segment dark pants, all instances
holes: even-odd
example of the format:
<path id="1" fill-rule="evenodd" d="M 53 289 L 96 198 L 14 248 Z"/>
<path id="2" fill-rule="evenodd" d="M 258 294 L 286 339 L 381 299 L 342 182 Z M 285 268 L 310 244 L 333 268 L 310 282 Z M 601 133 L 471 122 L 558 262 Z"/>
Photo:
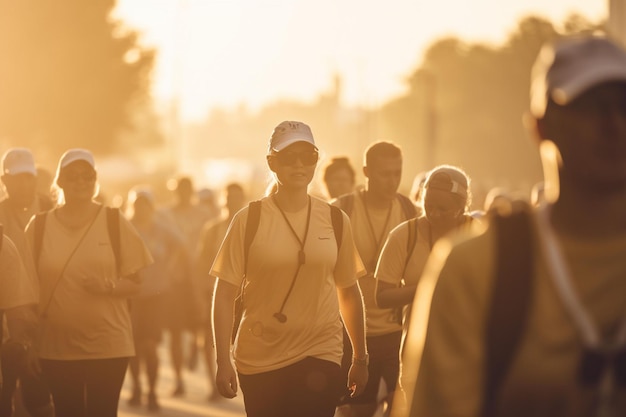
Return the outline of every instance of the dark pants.
<path id="1" fill-rule="evenodd" d="M 41 365 L 44 376 L 50 388 L 55 405 L 56 417 L 116 417 L 117 413 L 119 398 L 127 367 L 129 358 L 114 358 L 112 359 L 82 360 L 65 361 L 53 360 L 41 360 Z"/>
<path id="2" fill-rule="evenodd" d="M 344 397 L 342 403 L 353 404 L 373 404 L 377 403 L 377 397 L 381 378 L 385 383 L 387 387 L 388 401 L 392 400 L 394 392 L 396 388 L 399 376 L 399 354 L 402 335 L 402 331 L 392 333 L 380 336 L 372 336 L 366 338 L 370 361 L 368 368 L 369 376 L 367 384 L 362 394 L 356 397 L 352 398 L 348 396 Z M 344 381 L 346 377 L 351 363 L 352 355 L 351 349 L 347 355 L 344 344 L 344 359 L 343 363 Z"/>
<path id="3" fill-rule="evenodd" d="M 3 382 L 0 394 L 0 417 L 9 417 L 13 415 L 15 394 L 17 390 L 18 380 L 19 380 L 22 407 L 33 417 L 49 417 L 54 415 L 52 401 L 48 387 L 44 380 L 40 377 L 34 376 L 26 371 L 27 352 L 19 345 L 9 341 L 2 346 L 1 350 L 2 364 L 1 368 L 2 372 Z"/>
<path id="4" fill-rule="evenodd" d="M 239 374 L 240 385 L 243 393 L 247 417 L 333 417 L 341 393 L 342 377 L 340 366 L 332 362 L 310 357 L 292 365 L 273 371 L 252 375 L 245 375 Z"/>

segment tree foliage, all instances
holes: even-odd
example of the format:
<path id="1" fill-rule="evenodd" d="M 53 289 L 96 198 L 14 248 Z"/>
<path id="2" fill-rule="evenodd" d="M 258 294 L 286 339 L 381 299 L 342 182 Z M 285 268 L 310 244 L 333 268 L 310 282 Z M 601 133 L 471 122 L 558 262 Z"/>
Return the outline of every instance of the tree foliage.
<path id="1" fill-rule="evenodd" d="M 496 46 L 479 43 L 468 43 L 456 38 L 446 38 L 433 43 L 425 53 L 422 64 L 408 80 L 409 90 L 406 95 L 390 102 L 381 109 L 389 135 L 401 138 L 415 164 L 426 170 L 436 164 L 449 163 L 463 166 L 471 176 L 486 188 L 496 185 L 509 185 L 513 188 L 528 187 L 542 176 L 537 152 L 522 121 L 524 113 L 529 107 L 530 74 L 532 65 L 542 44 L 561 35 L 594 30 L 599 27 L 574 14 L 565 22 L 561 30 L 548 21 L 537 17 L 523 18 L 504 44 Z"/>
<path id="2" fill-rule="evenodd" d="M 56 153 L 75 146 L 87 147 L 96 152 L 108 152 L 116 149 L 120 131 L 131 127 L 132 109 L 147 97 L 154 53 L 139 46 L 137 33 L 124 28 L 121 23 L 113 20 L 110 15 L 115 5 L 115 0 L 0 0 L 0 137 L 7 137 L 21 145 Z"/>

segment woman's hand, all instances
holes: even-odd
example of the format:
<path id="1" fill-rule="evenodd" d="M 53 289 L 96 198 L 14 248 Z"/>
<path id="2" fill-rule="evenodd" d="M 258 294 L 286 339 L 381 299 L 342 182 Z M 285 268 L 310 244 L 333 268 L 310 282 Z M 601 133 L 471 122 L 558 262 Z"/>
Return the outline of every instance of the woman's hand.
<path id="1" fill-rule="evenodd" d="M 232 398 L 236 397 L 238 388 L 237 377 L 236 373 L 233 366 L 230 362 L 222 364 L 218 363 L 216 375 L 216 383 L 218 391 L 223 397 L 228 398 Z"/>

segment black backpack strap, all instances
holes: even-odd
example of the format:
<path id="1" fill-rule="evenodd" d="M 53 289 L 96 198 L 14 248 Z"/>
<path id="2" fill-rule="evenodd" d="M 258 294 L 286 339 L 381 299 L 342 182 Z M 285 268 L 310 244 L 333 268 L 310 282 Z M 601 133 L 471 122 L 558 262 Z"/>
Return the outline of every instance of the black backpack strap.
<path id="1" fill-rule="evenodd" d="M 247 268 L 249 252 L 250 247 L 253 240 L 256 234 L 259 224 L 260 220 L 261 208 L 261 201 L 257 200 L 249 203 L 248 215 L 246 224 L 244 240 L 244 277 L 247 272 Z"/>
<path id="2" fill-rule="evenodd" d="M 408 220 L 413 218 L 417 216 L 417 209 L 415 205 L 409 198 L 402 194 L 398 193 L 396 196 L 401 206 L 406 219 Z"/>
<path id="3" fill-rule="evenodd" d="M 34 236 L 33 257 L 36 267 L 38 267 L 42 247 L 46 221 L 48 212 L 42 212 L 35 215 L 34 224 L 33 222 L 34 232 Z"/>
<path id="4" fill-rule="evenodd" d="M 114 255 L 115 259 L 116 266 L 116 270 L 119 276 L 121 268 L 121 250 L 120 227 L 120 216 L 119 209 L 111 207 L 106 207 L 107 225 L 107 229 L 110 241 Z"/>
<path id="5" fill-rule="evenodd" d="M 331 215 L 331 220 L 332 224 L 337 245 L 337 249 L 339 250 L 341 246 L 343 233 L 343 214 L 341 209 L 336 206 L 330 205 Z"/>
<path id="6" fill-rule="evenodd" d="M 483 395 L 483 417 L 494 417 L 497 408 L 499 390 L 513 361 L 526 326 L 531 301 L 533 284 L 532 227 L 530 214 L 526 211 L 520 211 L 507 216 L 495 214 L 489 221 L 496 231 L 495 248 L 495 271 L 491 302 L 486 325 L 485 344 L 485 383 Z"/>
<path id="7" fill-rule="evenodd" d="M 338 197 L 336 200 L 338 207 L 342 210 L 349 216 L 350 218 L 352 213 L 354 205 L 355 194 L 353 193 L 349 193 L 351 194 L 346 194 Z"/>
<path id="8" fill-rule="evenodd" d="M 413 217 L 407 221 L 408 232 L 407 243 L 407 255 L 405 261 L 402 278 L 404 278 L 409 261 L 415 248 L 417 242 L 418 232 L 418 225 L 417 218 Z"/>

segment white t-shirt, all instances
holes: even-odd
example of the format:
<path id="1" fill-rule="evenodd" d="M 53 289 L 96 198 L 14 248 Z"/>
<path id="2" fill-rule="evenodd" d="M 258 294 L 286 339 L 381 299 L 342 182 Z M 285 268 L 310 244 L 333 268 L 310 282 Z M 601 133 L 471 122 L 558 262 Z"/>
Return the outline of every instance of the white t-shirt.
<path id="1" fill-rule="evenodd" d="M 39 355 L 43 359 L 66 360 L 98 359 L 134 356 L 134 348 L 128 301 L 126 298 L 102 294 L 91 294 L 84 289 L 81 282 L 84 277 L 97 277 L 102 280 L 119 278 L 136 272 L 152 262 L 152 258 L 142 239 L 128 220 L 120 215 L 120 275 L 116 270 L 116 263 L 107 228 L 106 210 L 102 208 L 88 232 L 88 224 L 78 229 L 69 229 L 60 223 L 54 210 L 47 214 L 38 266 L 40 285 L 40 310 L 43 314 L 41 340 Z M 27 226 L 27 237 L 32 248 L 34 241 L 34 220 Z M 70 255 L 87 230 L 84 239 L 63 270 Z"/>
<path id="2" fill-rule="evenodd" d="M 308 234 L 304 247 L 305 264 L 301 266 L 291 293 L 282 312 L 288 317 L 285 323 L 279 322 L 273 315 L 279 312 L 297 269 L 300 246 L 272 198 L 263 198 L 259 226 L 250 248 L 244 297 L 244 312 L 235 345 L 234 355 L 238 371 L 244 374 L 254 374 L 279 369 L 311 356 L 340 364 L 343 352 L 342 331 L 337 294 L 337 288 L 345 288 L 355 284 L 365 272 L 353 241 L 349 219 L 343 214 L 344 225 L 341 248 L 338 252 L 332 224 L 329 204 L 311 196 L 311 216 Z M 246 207 L 235 216 L 210 272 L 213 276 L 240 287 L 244 272 L 244 238 L 248 211 Z M 306 207 L 297 212 L 285 214 L 300 238 L 305 235 L 307 212 Z"/>

